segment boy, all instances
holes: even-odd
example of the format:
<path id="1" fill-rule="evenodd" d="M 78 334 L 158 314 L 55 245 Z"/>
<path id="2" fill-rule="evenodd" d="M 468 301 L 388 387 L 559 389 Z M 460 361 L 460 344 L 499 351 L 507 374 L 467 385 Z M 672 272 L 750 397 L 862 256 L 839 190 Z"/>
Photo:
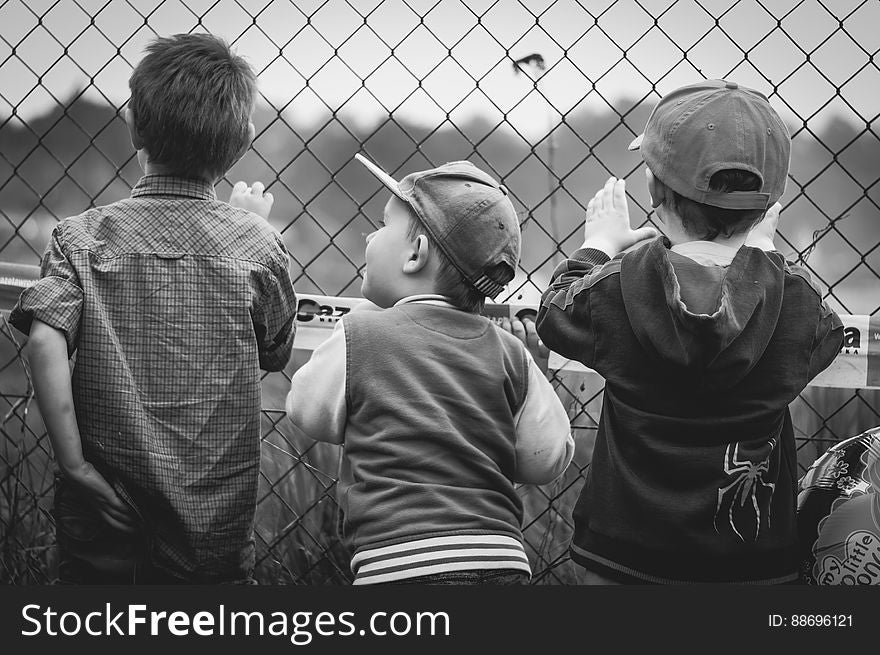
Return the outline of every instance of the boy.
<path id="1" fill-rule="evenodd" d="M 358 157 L 394 194 L 386 205 L 381 228 L 367 236 L 362 292 L 380 311 L 355 311 L 342 318 L 331 336 L 294 375 L 285 408 L 292 423 L 309 437 L 346 446 L 338 488 L 343 542 L 352 554 L 354 584 L 407 582 L 441 584 L 523 584 L 531 574 L 521 535 L 523 508 L 514 483 L 544 484 L 560 476 L 572 458 L 574 445 L 565 409 L 520 340 L 479 315 L 486 297 L 494 298 L 512 278 L 519 260 L 521 236 L 517 215 L 504 187 L 469 162 L 452 162 L 434 169 L 412 173 L 398 183 L 367 160 Z"/>
<path id="2" fill-rule="evenodd" d="M 282 370 L 291 354 L 296 302 L 288 271 L 288 256 L 279 234 L 259 216 L 216 200 L 214 185 L 248 148 L 255 133 L 251 120 L 257 81 L 251 68 L 222 41 L 204 33 L 156 39 L 132 74 L 126 122 L 144 174 L 127 199 L 60 221 L 43 256 L 41 280 L 23 292 L 10 320 L 29 337 L 27 349 L 37 398 L 61 473 L 54 493 L 60 582 L 117 584 L 250 582 L 254 562 L 253 527 L 259 468 L 260 370 Z M 267 216 L 273 199 L 256 184 L 252 190 L 239 182 L 230 200 Z M 71 378 L 67 357 L 77 354 Z"/>
<path id="3" fill-rule="evenodd" d="M 644 134 L 633 142 L 646 163 L 648 191 L 666 236 L 621 255 L 624 250 L 654 233 L 653 229 L 630 230 L 623 180 L 610 179 L 588 204 L 583 247 L 557 268 L 538 312 L 538 334 L 550 349 L 595 369 L 606 379 L 603 408 L 590 470 L 573 513 L 575 528 L 570 553 L 587 571 L 587 582 L 673 583 L 708 582 L 768 584 L 795 581 L 798 567 L 795 520 L 796 454 L 789 405 L 814 376 L 829 365 L 841 348 L 842 326 L 802 268 L 788 264 L 772 243 L 789 165 L 790 141 L 786 128 L 765 97 L 733 82 L 711 80 L 683 87 L 663 97 L 649 117 Z"/>

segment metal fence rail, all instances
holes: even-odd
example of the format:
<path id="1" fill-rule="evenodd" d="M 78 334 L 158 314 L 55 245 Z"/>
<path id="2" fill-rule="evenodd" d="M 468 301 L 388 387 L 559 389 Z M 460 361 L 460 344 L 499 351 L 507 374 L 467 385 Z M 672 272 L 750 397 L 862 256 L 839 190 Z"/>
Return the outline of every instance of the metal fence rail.
<path id="1" fill-rule="evenodd" d="M 288 242 L 296 290 L 327 295 L 358 295 L 364 235 L 372 230 L 386 196 L 351 160 L 361 150 L 396 176 L 453 159 L 471 159 L 509 187 L 522 220 L 524 249 L 520 270 L 502 301 L 535 303 L 555 264 L 578 246 L 586 203 L 609 174 L 625 177 L 636 222 L 653 220 L 639 160 L 625 149 L 662 93 L 704 77 L 726 77 L 765 92 L 793 134 L 793 157 L 777 243 L 789 259 L 801 259 L 823 287 L 832 306 L 841 313 L 875 315 L 880 311 L 880 135 L 877 131 L 880 3 L 875 0 L 474 0 L 296 0 L 162 0 L 0 0 L 0 261 L 37 264 L 53 225 L 63 217 L 125 197 L 140 174 L 120 113 L 127 96 L 126 78 L 152 35 L 210 30 L 230 41 L 258 72 L 262 96 L 255 118 L 258 132 L 252 149 L 217 187 L 222 198 L 236 179 L 261 179 L 276 197 L 272 220 Z M 296 357 L 285 373 L 265 377 L 261 484 L 256 531 L 259 579 L 265 583 L 332 584 L 348 582 L 347 555 L 336 537 L 334 489 L 339 452 L 290 433 L 280 410 L 288 378 L 303 357 Z M 55 577 L 51 451 L 20 353 L 23 338 L 0 320 L 0 583 L 48 583 Z M 537 584 L 570 584 L 579 580 L 566 554 L 571 508 L 589 462 L 601 401 L 601 383 L 562 371 L 553 380 L 568 409 L 578 446 L 574 464 L 557 484 L 520 489 L 527 512 L 525 537 Z M 880 424 L 878 391 L 810 388 L 792 405 L 802 468 L 834 442 Z"/>

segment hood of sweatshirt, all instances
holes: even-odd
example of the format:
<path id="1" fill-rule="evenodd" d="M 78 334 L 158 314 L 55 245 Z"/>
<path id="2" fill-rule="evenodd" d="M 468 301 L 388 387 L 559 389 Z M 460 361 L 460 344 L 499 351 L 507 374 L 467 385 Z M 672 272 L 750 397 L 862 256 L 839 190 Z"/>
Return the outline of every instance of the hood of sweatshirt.
<path id="1" fill-rule="evenodd" d="M 704 266 L 671 250 L 669 240 L 659 237 L 647 245 L 625 255 L 621 262 L 621 286 L 625 308 L 637 339 L 654 361 L 670 368 L 695 385 L 714 391 L 733 387 L 747 375 L 762 356 L 775 329 L 782 304 L 784 285 L 784 260 L 779 253 L 766 253 L 759 249 L 744 246 L 739 249 L 729 266 Z"/>

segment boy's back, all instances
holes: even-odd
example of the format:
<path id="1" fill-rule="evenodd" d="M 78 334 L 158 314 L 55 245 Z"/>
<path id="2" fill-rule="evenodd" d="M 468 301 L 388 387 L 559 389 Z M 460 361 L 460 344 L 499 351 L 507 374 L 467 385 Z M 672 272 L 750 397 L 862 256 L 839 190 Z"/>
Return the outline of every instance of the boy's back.
<path id="1" fill-rule="evenodd" d="M 362 292 L 380 311 L 355 310 L 338 322 L 331 336 L 293 376 L 286 404 L 288 419 L 308 437 L 346 446 L 338 490 L 344 544 L 351 550 L 355 584 L 406 582 L 519 584 L 528 580 L 530 568 L 521 533 L 523 511 L 515 483 L 546 484 L 562 474 L 574 451 L 567 415 L 553 389 L 520 340 L 479 315 L 487 296 L 494 298 L 514 276 L 520 249 L 520 227 L 505 188 L 469 162 L 450 162 L 434 169 L 412 173 L 399 183 L 366 160 L 362 160 L 395 195 L 387 202 L 380 227 L 367 237 Z"/>
<path id="2" fill-rule="evenodd" d="M 804 270 L 786 263 L 773 244 L 790 158 L 790 139 L 784 124 L 762 94 L 727 80 L 705 80 L 666 93 L 651 113 L 644 133 L 630 145 L 644 158 L 651 204 L 667 235 L 620 255 L 653 228 L 630 229 L 624 181 L 611 178 L 588 204 L 583 247 L 557 268 L 538 315 L 538 332 L 550 348 L 597 370 L 606 380 L 602 414 L 588 477 L 573 513 L 575 528 L 570 555 L 599 581 L 673 583 L 696 582 L 783 583 L 798 578 L 795 520 L 796 448 L 788 405 L 840 351 L 842 323 L 823 301 Z"/>
<path id="3" fill-rule="evenodd" d="M 542 336 L 552 348 L 597 370 L 607 380 L 599 433 L 588 479 L 574 514 L 579 518 L 573 542 L 574 557 L 602 566 L 605 553 L 615 569 L 647 581 L 772 581 L 781 573 L 792 575 L 797 560 L 794 523 L 796 460 L 789 405 L 812 378 L 836 356 L 840 341 L 827 338 L 837 322 L 801 269 L 786 264 L 781 255 L 743 246 L 726 265 L 703 266 L 660 239 L 607 263 L 569 292 L 570 312 L 562 311 L 563 297 L 549 298 L 539 323 Z M 572 335 L 570 315 L 589 305 L 589 328 L 563 343 L 553 336 L 566 329 Z M 582 251 L 598 265 L 608 257 L 596 251 Z"/>
<path id="4" fill-rule="evenodd" d="M 347 378 L 348 421 L 345 434 L 346 460 L 357 468 L 345 467 L 339 483 L 340 508 L 345 518 L 343 530 L 352 552 L 383 547 L 413 538 L 445 537 L 444 545 L 456 548 L 450 563 L 473 560 L 473 550 L 481 548 L 481 535 L 508 535 L 511 545 L 489 558 L 529 572 L 528 564 L 522 549 L 512 550 L 521 540 L 522 504 L 511 481 L 516 478 L 516 415 L 524 402 L 528 381 L 528 355 L 520 342 L 482 317 L 445 306 L 409 302 L 380 312 L 357 312 L 344 318 L 349 360 Z M 383 574 L 375 567 L 359 577 L 361 583 Z M 404 558 L 416 547 L 409 545 L 393 553 L 393 558 Z"/>
<path id="5" fill-rule="evenodd" d="M 253 552 L 241 551 L 250 541 L 259 465 L 260 365 L 272 371 L 285 366 L 291 344 L 259 340 L 258 334 L 290 337 L 294 298 L 287 271 L 287 255 L 276 231 L 254 214 L 217 201 L 210 183 L 148 174 L 134 187 L 131 198 L 64 220 L 57 226 L 43 262 L 43 279 L 25 293 L 13 321 L 29 322 L 28 314 L 65 331 L 70 352 L 77 351 L 72 388 L 85 456 L 126 490 L 146 518 L 157 561 L 191 576 L 239 569 L 243 578 Z"/>
<path id="6" fill-rule="evenodd" d="M 412 580 L 474 571 L 519 572 L 527 578 L 531 572 L 521 533 L 523 507 L 514 483 L 546 483 L 559 475 L 571 459 L 573 444 L 567 435 L 568 421 L 553 391 L 520 341 L 481 316 L 459 310 L 438 297 L 415 296 L 381 311 L 355 311 L 340 320 L 332 337 L 315 351 L 311 360 L 295 374 L 287 404 L 288 418 L 306 434 L 346 446 L 337 492 L 342 519 L 341 536 L 351 554 L 355 585 Z"/>
<path id="7" fill-rule="evenodd" d="M 124 118 L 143 173 L 130 198 L 62 221 L 55 229 L 43 258 L 40 281 L 24 292 L 10 320 L 29 336 L 28 350 L 35 392 L 60 472 L 54 500 L 61 582 L 83 583 L 229 582 L 250 580 L 254 561 L 252 533 L 259 467 L 260 403 L 259 369 L 281 370 L 292 351 L 296 299 L 288 272 L 288 258 L 279 234 L 256 215 L 217 201 L 213 186 L 250 147 L 256 130 L 250 120 L 257 92 L 254 71 L 219 38 L 196 33 L 154 39 L 129 79 L 131 94 Z M 256 182 L 251 190 L 240 182 L 230 198 L 266 217 L 273 201 Z M 67 359 L 75 353 L 76 361 L 71 380 Z"/>

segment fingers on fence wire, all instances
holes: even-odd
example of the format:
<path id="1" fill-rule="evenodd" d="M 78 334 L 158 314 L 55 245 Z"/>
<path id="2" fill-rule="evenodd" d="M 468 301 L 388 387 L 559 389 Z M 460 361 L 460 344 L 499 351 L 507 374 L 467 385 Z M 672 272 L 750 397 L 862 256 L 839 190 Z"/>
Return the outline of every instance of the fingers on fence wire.
<path id="1" fill-rule="evenodd" d="M 244 181 L 239 181 L 234 185 L 230 195 L 229 204 L 236 207 L 255 213 L 263 218 L 268 219 L 271 210 L 274 202 L 274 197 L 271 193 L 265 192 L 265 185 L 259 181 L 255 181 L 250 187 Z"/>
<path id="2" fill-rule="evenodd" d="M 541 371 L 545 376 L 549 376 L 549 350 L 538 337 L 534 317 L 530 312 L 510 318 L 504 317 L 498 323 L 501 328 L 517 337 L 524 344 Z"/>

